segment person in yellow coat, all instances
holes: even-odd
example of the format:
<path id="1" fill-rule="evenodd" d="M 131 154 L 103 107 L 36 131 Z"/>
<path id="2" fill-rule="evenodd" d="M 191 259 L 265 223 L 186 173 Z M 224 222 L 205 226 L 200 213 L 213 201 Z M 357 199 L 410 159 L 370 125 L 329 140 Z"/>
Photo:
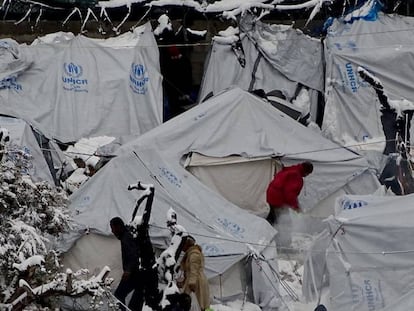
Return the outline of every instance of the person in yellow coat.
<path id="1" fill-rule="evenodd" d="M 204 256 L 201 247 L 195 243 L 195 239 L 190 236 L 182 238 L 184 239 L 182 249 L 184 252 L 180 267 L 184 274 L 184 278 L 180 285 L 182 285 L 182 291 L 187 294 L 195 293 L 200 307 L 202 311 L 208 310 L 210 303 L 210 297 L 208 280 L 204 272 Z"/>

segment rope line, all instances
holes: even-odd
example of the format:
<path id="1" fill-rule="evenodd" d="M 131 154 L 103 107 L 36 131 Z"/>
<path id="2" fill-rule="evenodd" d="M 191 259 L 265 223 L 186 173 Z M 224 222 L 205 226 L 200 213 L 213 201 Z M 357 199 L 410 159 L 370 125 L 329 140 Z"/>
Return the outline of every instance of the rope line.
<path id="1" fill-rule="evenodd" d="M 289 311 L 291 310 L 281 294 L 275 286 L 270 278 L 264 270 L 262 270 L 269 283 L 270 283 L 275 292 L 277 293 L 280 299 Z M 260 268 L 260 265 L 256 262 L 255 261 L 256 265 L 258 265 Z M 277 278 L 280 283 L 280 280 L 277 276 Z M 268 264 L 269 266 L 270 268 L 270 264 Z"/>
<path id="2" fill-rule="evenodd" d="M 340 149 L 344 149 L 361 146 L 380 144 L 388 142 L 396 141 L 396 139 L 387 139 L 389 140 L 384 140 L 372 142 L 359 143 L 355 144 L 341 146 L 329 148 L 319 149 L 317 149 L 306 151 L 290 153 L 285 153 L 287 154 L 280 155 L 280 157 L 284 157 L 294 155 L 298 155 L 312 153 L 322 152 L 335 150 Z M 94 153 L 87 153 L 71 151 L 70 152 L 64 151 L 63 152 L 63 153 L 67 153 L 74 154 L 90 156 L 103 157 L 116 157 L 116 154 L 101 155 Z M 43 151 L 56 151 L 56 150 L 48 148 L 39 148 Z M 64 144 L 67 145 L 71 145 L 69 144 Z M 219 163 L 221 162 L 216 162 Z"/>
<path id="3" fill-rule="evenodd" d="M 304 252 L 316 253 L 337 254 L 351 254 L 374 255 L 384 255 L 403 254 L 407 254 L 414 253 L 414 249 L 410 250 L 381 251 L 362 252 L 358 251 L 337 251 L 317 250 L 313 250 L 300 248 L 290 247 L 276 246 L 271 244 L 265 243 L 266 244 L 256 242 L 242 241 L 234 239 L 209 235 L 189 231 L 187 232 L 191 235 L 213 239 L 224 241 L 237 243 L 242 244 L 249 244 L 262 247 L 268 247 L 275 248 L 279 250 L 290 250 Z M 166 227 L 150 224 L 150 226 L 159 229 L 163 229 L 168 230 L 168 228 Z M 341 228 L 345 227 L 345 224 L 341 224 Z"/>

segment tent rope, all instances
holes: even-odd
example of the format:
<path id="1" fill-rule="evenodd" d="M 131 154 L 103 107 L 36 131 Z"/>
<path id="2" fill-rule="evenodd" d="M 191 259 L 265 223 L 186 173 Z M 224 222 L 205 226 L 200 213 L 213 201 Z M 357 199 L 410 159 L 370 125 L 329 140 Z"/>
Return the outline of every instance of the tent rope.
<path id="1" fill-rule="evenodd" d="M 291 153 L 287 153 L 282 155 L 280 155 L 284 157 L 288 156 L 305 154 L 312 153 L 322 152 L 334 150 L 344 149 L 361 146 L 371 145 L 383 143 L 396 141 L 396 139 L 387 139 L 389 140 L 384 140 L 371 142 L 367 142 L 354 144 L 340 146 L 336 147 L 320 149 L 317 149 L 306 151 Z M 62 151 L 66 153 L 90 156 L 103 157 L 114 157 L 118 156 L 114 154 L 103 155 L 101 155 L 94 153 L 85 153 L 72 151 L 70 152 Z M 52 151 L 56 152 L 56 150 L 48 148 L 39 148 L 43 151 Z M 219 162 L 215 162 L 219 164 L 221 163 Z M 69 144 L 64 144 L 67 145 L 71 145 Z"/>
<path id="2" fill-rule="evenodd" d="M 286 281 L 282 279 L 279 272 L 274 269 L 268 262 L 263 259 L 261 260 L 265 262 L 266 262 L 272 272 L 278 280 L 282 287 L 291 298 L 294 301 L 299 301 L 299 297 L 298 296 L 294 290 Z"/>
<path id="3" fill-rule="evenodd" d="M 315 250 L 305 249 L 297 247 L 285 247 L 277 246 L 270 244 L 265 244 L 261 243 L 244 241 L 228 238 L 220 237 L 209 235 L 207 235 L 195 232 L 188 231 L 189 234 L 195 236 L 204 237 L 206 238 L 243 244 L 249 244 L 261 247 L 275 248 L 279 250 L 294 251 L 313 253 L 339 254 L 346 254 L 379 255 L 383 255 L 408 254 L 414 253 L 414 249 L 410 250 L 404 250 L 382 251 L 361 252 L 359 251 L 331 251 Z M 159 229 L 167 230 L 169 228 L 153 224 L 150 224 L 151 227 Z M 342 229 L 346 224 L 341 224 Z M 214 257 L 213 255 L 209 257 Z"/>
<path id="4" fill-rule="evenodd" d="M 261 266 L 258 262 L 259 261 L 255 260 L 255 264 L 262 269 L 262 271 L 266 278 L 268 280 L 275 292 L 279 297 L 282 302 L 286 307 L 289 311 L 290 309 L 288 305 L 284 299 L 283 297 L 275 286 L 270 278 L 267 273 L 263 270 Z M 270 266 L 268 263 L 267 264 Z"/>

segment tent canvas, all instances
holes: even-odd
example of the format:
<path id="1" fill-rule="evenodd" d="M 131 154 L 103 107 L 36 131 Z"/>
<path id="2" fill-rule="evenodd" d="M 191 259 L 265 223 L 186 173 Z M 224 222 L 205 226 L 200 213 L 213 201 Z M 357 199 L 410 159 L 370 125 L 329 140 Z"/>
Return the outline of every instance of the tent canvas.
<path id="1" fill-rule="evenodd" d="M 183 167 L 188 154 L 195 153 L 208 157 L 223 158 L 234 155 L 248 159 L 260 159 L 285 156 L 292 161 L 313 160 L 316 166 L 315 175 L 309 186 L 312 190 L 305 193 L 303 202 L 310 207 L 324 197 L 335 191 L 359 176 L 369 172 L 366 161 L 358 155 L 340 147 L 300 124 L 276 109 L 269 103 L 239 88 L 232 88 L 191 109 L 183 114 L 128 142 L 117 150 L 117 156 L 113 159 L 70 197 L 70 207 L 79 226 L 77 231 L 66 238 L 63 247 L 67 249 L 86 232 L 95 234 L 110 235 L 109 220 L 115 216 L 122 216 L 126 221 L 130 218 L 136 195 L 127 190 L 127 185 L 140 180 L 153 183 L 155 187 L 155 196 L 151 222 L 151 237 L 155 246 L 163 248 L 168 243 L 169 233 L 165 226 L 167 210 L 171 207 L 178 213 L 179 221 L 197 240 L 206 256 L 206 268 L 210 278 L 220 277 L 250 252 L 248 244 L 268 254 L 267 261 L 271 263 L 277 254 L 273 239 L 276 232 L 264 219 L 238 207 L 210 188 Z M 258 285 L 252 289 L 264 291 L 259 297 L 276 297 L 272 286 L 265 288 Z M 105 257 L 112 256 L 103 249 L 94 256 Z M 76 251 L 81 253 L 91 251 L 84 245 Z M 86 263 L 83 256 L 77 256 L 80 266 Z M 265 277 L 255 279 L 257 283 L 267 282 Z M 373 184 L 367 183 L 366 188 L 359 191 L 368 191 Z M 65 257 L 70 257 L 76 246 Z M 278 284 L 272 273 L 273 284 Z M 232 283 L 229 288 L 236 288 Z M 66 264 L 71 265 L 70 259 Z"/>
<path id="2" fill-rule="evenodd" d="M 414 210 L 412 206 L 414 195 L 400 196 L 376 196 L 372 195 L 360 196 L 348 195 L 338 198 L 335 208 L 336 216 L 327 219 L 328 233 L 328 245 L 326 249 L 326 269 L 329 275 L 329 284 L 331 307 L 336 310 L 390 310 L 397 306 L 402 310 L 411 309 L 410 300 L 405 296 L 413 290 L 413 273 L 412 263 L 414 254 L 412 241 L 413 227 L 413 217 Z M 315 275 L 315 279 L 320 280 L 322 275 Z M 327 236 L 321 238 L 326 240 Z"/>
<path id="3" fill-rule="evenodd" d="M 328 31 L 324 44 L 326 64 L 325 110 L 322 128 L 326 136 L 344 144 L 350 141 L 364 142 L 368 139 L 379 138 L 385 139 L 380 117 L 380 104 L 374 89 L 359 77 L 357 67 L 363 67 L 380 80 L 390 99 L 403 99 L 412 100 L 414 96 L 412 85 L 413 41 L 410 31 L 414 26 L 414 18 L 403 16 L 378 13 L 377 19 L 373 20 L 358 19 L 350 23 L 340 19 L 334 20 Z M 382 143 L 377 147 L 382 148 Z"/>
<path id="4" fill-rule="evenodd" d="M 320 41 L 307 36 L 300 31 L 288 25 L 274 25 L 266 24 L 260 21 L 251 21 L 252 17 L 246 16 L 240 23 L 239 30 L 234 35 L 221 37 L 217 36 L 213 38 L 213 43 L 205 67 L 199 97 L 202 102 L 211 93 L 215 95 L 232 85 L 236 85 L 245 90 L 263 89 L 267 93 L 277 90 L 281 92 L 289 102 L 296 97 L 301 84 L 309 89 L 311 115 L 313 120 L 316 120 L 318 107 L 318 91 L 323 92 L 323 74 L 322 55 L 323 47 Z M 240 46 L 237 45 L 237 40 L 240 40 Z"/>
<path id="5" fill-rule="evenodd" d="M 252 213 L 262 217 L 266 217 L 268 213 L 269 209 L 266 202 L 265 191 L 269 182 L 272 178 L 278 167 L 280 168 L 280 162 L 274 159 L 268 157 L 247 159 L 248 158 L 234 156 L 215 158 L 204 156 L 197 153 L 191 153 L 185 166 L 189 171 L 211 189 L 219 193 L 225 198 L 236 205 L 244 209 L 248 210 Z"/>
<path id="6" fill-rule="evenodd" d="M 131 32 L 119 37 L 105 40 L 92 39 L 79 35 L 72 38 L 60 36 L 66 39 L 46 41 L 38 40 L 36 44 L 30 46 L 23 44 L 17 47 L 21 56 L 21 62 L 26 62 L 27 67 L 17 66 L 17 71 L 4 78 L 0 83 L 0 113 L 21 118 L 42 131 L 47 136 L 63 142 L 74 142 L 84 137 L 101 136 L 118 136 L 143 133 L 162 123 L 162 92 L 160 92 L 162 78 L 160 73 L 158 48 L 149 22 Z M 1 67 L 6 65 L 11 61 L 6 57 L 1 57 Z M 0 41 L 0 47 L 9 52 L 7 42 Z M 136 45 L 127 44 L 128 40 Z"/>
<path id="7" fill-rule="evenodd" d="M 42 181 L 46 181 L 53 185 L 57 182 L 56 173 L 59 169 L 63 169 L 64 163 L 64 155 L 55 144 L 49 145 L 49 142 L 46 138 L 45 146 L 47 150 L 42 150 L 36 137 L 36 134 L 41 140 L 45 140 L 41 133 L 37 132 L 28 124 L 23 120 L 11 117 L 4 116 L 0 116 L 0 127 L 8 130 L 10 138 L 10 147 L 3 160 L 9 160 L 13 161 L 13 150 L 15 147 L 21 149 L 26 154 L 32 156 L 27 171 L 22 172 L 31 176 L 33 180 L 38 182 Z M 50 157 L 45 157 L 45 152 L 51 153 Z"/>

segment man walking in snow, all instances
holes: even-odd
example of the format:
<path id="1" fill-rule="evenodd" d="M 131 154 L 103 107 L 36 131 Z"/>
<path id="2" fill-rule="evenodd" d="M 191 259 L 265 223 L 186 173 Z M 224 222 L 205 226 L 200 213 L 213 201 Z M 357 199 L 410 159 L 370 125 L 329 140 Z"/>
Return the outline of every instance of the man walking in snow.
<path id="1" fill-rule="evenodd" d="M 131 226 L 126 226 L 122 220 L 118 217 L 111 219 L 110 223 L 112 231 L 117 238 L 121 241 L 121 247 L 123 268 L 124 272 L 120 283 L 115 292 L 115 297 L 125 304 L 125 298 L 130 292 L 134 291 L 128 306 L 133 311 L 141 311 L 143 307 L 144 301 L 152 310 L 157 311 L 161 310 L 160 304 L 161 294 L 158 289 L 158 278 L 157 271 L 155 267 L 155 256 L 149 234 L 149 224 L 154 196 L 154 186 L 149 184 L 143 184 L 139 182 L 128 186 L 128 190 L 134 190 L 142 191 L 140 196 L 136 203 L 132 216 Z M 146 200 L 146 203 L 142 215 L 138 215 L 141 203 Z M 124 306 L 121 306 L 121 310 L 125 310 Z"/>
<path id="2" fill-rule="evenodd" d="M 140 281 L 139 272 L 139 254 L 137 245 L 132 235 L 124 223 L 122 219 L 118 217 L 111 218 L 110 224 L 112 232 L 121 242 L 121 248 L 123 272 L 121 280 L 114 294 L 115 296 L 123 305 L 119 306 L 121 310 L 125 310 L 125 300 L 128 294 L 134 291 L 128 306 L 129 309 L 137 311 L 141 311 L 143 303 L 142 290 L 142 278 Z"/>
<path id="3" fill-rule="evenodd" d="M 312 163 L 308 162 L 304 162 L 297 165 L 285 167 L 275 175 L 273 179 L 268 186 L 266 195 L 270 210 L 267 219 L 272 225 L 277 222 L 281 212 L 285 211 L 289 208 L 299 211 L 298 197 L 303 187 L 303 178 L 312 173 L 313 169 Z"/>

